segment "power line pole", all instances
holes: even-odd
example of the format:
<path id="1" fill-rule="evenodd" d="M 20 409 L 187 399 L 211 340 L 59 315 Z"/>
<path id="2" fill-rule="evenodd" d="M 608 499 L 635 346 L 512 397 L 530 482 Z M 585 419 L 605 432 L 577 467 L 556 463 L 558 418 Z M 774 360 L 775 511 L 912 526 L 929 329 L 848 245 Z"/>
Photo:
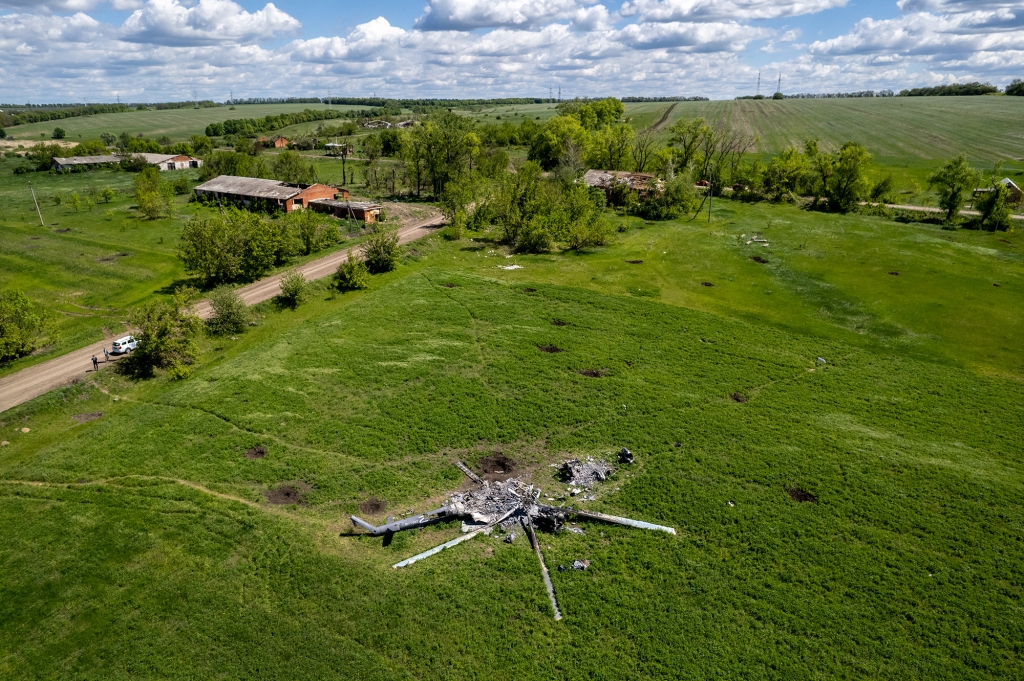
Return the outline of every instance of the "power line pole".
<path id="1" fill-rule="evenodd" d="M 781 73 L 780 71 L 778 82 L 777 93 L 781 93 Z"/>
<path id="2" fill-rule="evenodd" d="M 34 191 L 30 182 L 29 181 L 29 185 L 35 207 L 36 208 L 38 217 L 39 217 L 41 226 L 45 227 L 45 225 Z"/>
<path id="3" fill-rule="evenodd" d="M 761 74 L 759 70 L 758 77 L 757 86 L 757 90 L 756 95 L 760 95 Z"/>
<path id="4" fill-rule="evenodd" d="M 712 206 L 713 202 L 714 180 L 714 167 L 713 164 L 709 167 L 708 206 L 709 204 L 708 223 L 711 223 Z"/>

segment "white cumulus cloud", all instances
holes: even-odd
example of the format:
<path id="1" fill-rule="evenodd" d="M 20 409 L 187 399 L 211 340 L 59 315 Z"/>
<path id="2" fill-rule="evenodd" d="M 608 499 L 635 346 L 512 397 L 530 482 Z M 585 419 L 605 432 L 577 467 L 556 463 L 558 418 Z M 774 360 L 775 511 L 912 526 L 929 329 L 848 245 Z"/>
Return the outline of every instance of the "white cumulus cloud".
<path id="1" fill-rule="evenodd" d="M 444 30 L 467 31 L 482 28 L 510 27 L 523 28 L 537 27 L 549 22 L 574 18 L 581 16 L 585 19 L 591 16 L 585 12 L 587 5 L 594 4 L 593 0 L 488 0 L 429 0 L 423 15 L 416 22 L 416 27 L 422 30 Z M 607 10 L 603 8 L 605 17 L 609 16 Z"/>
<path id="2" fill-rule="evenodd" d="M 747 21 L 757 19 L 772 19 L 817 13 L 829 9 L 845 6 L 849 0 L 632 0 L 623 5 L 620 12 L 623 16 L 638 16 L 642 22 L 657 22 L 736 19 Z"/>
<path id="3" fill-rule="evenodd" d="M 247 43 L 271 39 L 280 34 L 294 33 L 302 27 L 297 20 L 270 3 L 260 10 L 250 13 L 231 0 L 199 0 L 198 4 L 187 6 L 180 0 L 149 0 L 143 8 L 135 11 L 123 24 L 123 38 L 128 41 L 161 45 L 191 45 L 229 43 Z"/>

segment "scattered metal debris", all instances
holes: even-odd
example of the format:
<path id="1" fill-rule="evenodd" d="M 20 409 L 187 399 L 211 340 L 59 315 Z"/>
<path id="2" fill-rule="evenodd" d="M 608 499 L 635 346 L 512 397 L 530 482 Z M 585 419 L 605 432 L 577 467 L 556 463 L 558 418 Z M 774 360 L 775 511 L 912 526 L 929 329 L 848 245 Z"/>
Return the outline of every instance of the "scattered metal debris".
<path id="1" fill-rule="evenodd" d="M 818 356 L 817 361 L 822 364 L 827 364 L 827 361 L 823 358 Z"/>
<path id="2" fill-rule="evenodd" d="M 584 571 L 588 569 L 591 565 L 591 561 L 587 560 L 576 560 L 571 566 L 573 570 Z"/>
<path id="3" fill-rule="evenodd" d="M 605 460 L 596 460 L 589 458 L 585 461 L 575 459 L 564 462 L 558 471 L 563 482 L 589 489 L 597 482 L 603 482 L 615 471 Z"/>
<path id="4" fill-rule="evenodd" d="M 624 447 L 620 451 L 618 455 L 618 459 L 620 464 L 632 464 L 634 461 L 634 457 L 632 453 L 629 449 Z"/>
<path id="5" fill-rule="evenodd" d="M 581 535 L 585 534 L 585 533 L 583 529 L 578 527 L 567 527 L 569 528 L 565 528 L 570 532 Z"/>
<path id="6" fill-rule="evenodd" d="M 391 516 L 385 525 L 375 526 L 353 515 L 351 519 L 354 525 L 363 529 L 372 536 L 386 536 L 400 531 L 458 519 L 464 519 L 463 535 L 395 564 L 393 568 L 403 568 L 501 526 L 507 533 L 504 541 L 511 543 L 517 537 L 513 528 L 518 525 L 525 529 L 539 560 L 545 587 L 549 595 L 556 621 L 562 618 L 534 527 L 553 533 L 563 530 L 568 516 L 675 534 L 673 528 L 621 517 L 566 507 L 555 507 L 538 503 L 542 491 L 516 478 L 498 482 L 482 481 L 479 488 L 466 492 L 452 494 L 445 505 L 431 511 L 396 521 Z M 589 460 L 585 463 L 575 460 L 563 464 L 574 471 L 573 463 L 580 466 L 578 473 L 589 481 L 588 487 L 598 480 L 604 480 L 613 470 L 606 462 Z M 572 569 L 586 569 L 590 565 L 589 561 L 576 561 Z M 472 479 L 480 479 L 463 465 L 458 467 Z M 582 528 L 571 527 L 570 531 L 582 534 Z"/>

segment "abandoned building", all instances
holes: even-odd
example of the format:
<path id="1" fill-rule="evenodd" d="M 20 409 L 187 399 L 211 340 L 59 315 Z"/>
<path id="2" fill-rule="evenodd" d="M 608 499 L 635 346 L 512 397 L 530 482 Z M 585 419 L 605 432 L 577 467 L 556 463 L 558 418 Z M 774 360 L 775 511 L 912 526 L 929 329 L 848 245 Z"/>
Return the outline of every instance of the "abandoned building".
<path id="1" fill-rule="evenodd" d="M 1012 205 L 1019 204 L 1024 202 L 1024 191 L 1009 178 L 1005 178 L 996 183 L 1006 187 L 1007 191 L 1007 201 Z M 973 203 L 977 201 L 980 197 L 992 192 L 994 188 L 979 188 L 974 190 L 973 197 L 972 208 L 974 207 Z"/>
<path id="2" fill-rule="evenodd" d="M 314 201 L 321 199 L 333 199 L 340 193 L 336 187 L 320 184 L 307 185 L 287 183 L 275 180 L 229 176 L 220 176 L 194 188 L 197 198 L 217 201 L 221 201 L 271 210 L 282 209 L 287 212 L 308 207 Z"/>
<path id="3" fill-rule="evenodd" d="M 365 223 L 374 223 L 379 221 L 382 208 L 380 204 L 366 202 L 340 201 L 332 199 L 319 199 L 312 201 L 309 205 L 315 211 L 329 214 L 340 219 L 351 219 L 361 221 Z M 347 191 L 345 196 L 347 200 Z"/>
<path id="4" fill-rule="evenodd" d="M 257 140 L 264 148 L 284 149 L 288 148 L 290 141 L 282 136 L 272 137 L 273 138 L 262 137 Z"/>
<path id="5" fill-rule="evenodd" d="M 654 175 L 650 174 L 621 171 L 590 170 L 585 173 L 583 180 L 588 187 L 603 189 L 610 198 L 612 191 L 621 186 L 636 191 L 643 197 L 655 193 L 661 192 L 663 188 L 662 182 Z"/>
<path id="6" fill-rule="evenodd" d="M 148 163 L 157 167 L 162 171 L 173 170 L 181 170 L 202 167 L 203 160 L 185 155 L 175 155 L 148 153 L 138 153 L 125 155 L 118 154 L 95 156 L 67 157 L 54 157 L 52 168 L 57 171 L 94 168 L 117 163 L 129 157 L 141 157 Z"/>

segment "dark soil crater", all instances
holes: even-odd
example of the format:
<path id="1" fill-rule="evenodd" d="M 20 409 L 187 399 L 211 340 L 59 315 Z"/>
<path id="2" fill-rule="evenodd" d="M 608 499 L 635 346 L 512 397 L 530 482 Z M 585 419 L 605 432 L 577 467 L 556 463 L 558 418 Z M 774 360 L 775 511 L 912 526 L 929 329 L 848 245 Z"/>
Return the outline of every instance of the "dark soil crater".
<path id="1" fill-rule="evenodd" d="M 266 457 L 267 453 L 267 449 L 264 446 L 260 445 L 249 449 L 246 451 L 245 456 L 249 459 L 262 459 Z"/>
<path id="2" fill-rule="evenodd" d="M 817 504 L 818 500 L 816 496 L 801 488 L 797 487 L 793 487 L 788 490 L 789 496 L 795 501 L 805 503 L 812 503 Z"/>
<path id="3" fill-rule="evenodd" d="M 576 372 L 583 376 L 594 378 L 602 378 L 607 374 L 607 370 L 599 369 L 583 369 Z"/>
<path id="4" fill-rule="evenodd" d="M 560 353 L 564 351 L 564 350 L 556 346 L 548 345 L 539 345 L 537 350 L 547 353 Z"/>
<path id="5" fill-rule="evenodd" d="M 359 510 L 363 513 L 369 515 L 379 514 L 385 510 L 387 506 L 387 503 L 375 497 L 371 497 L 359 504 Z"/>
<path id="6" fill-rule="evenodd" d="M 293 485 L 283 485 L 265 492 L 266 501 L 271 504 L 280 505 L 288 505 L 292 504 L 301 505 L 307 505 L 304 497 L 307 492 L 311 491 L 312 487 L 305 483 L 298 482 Z"/>

